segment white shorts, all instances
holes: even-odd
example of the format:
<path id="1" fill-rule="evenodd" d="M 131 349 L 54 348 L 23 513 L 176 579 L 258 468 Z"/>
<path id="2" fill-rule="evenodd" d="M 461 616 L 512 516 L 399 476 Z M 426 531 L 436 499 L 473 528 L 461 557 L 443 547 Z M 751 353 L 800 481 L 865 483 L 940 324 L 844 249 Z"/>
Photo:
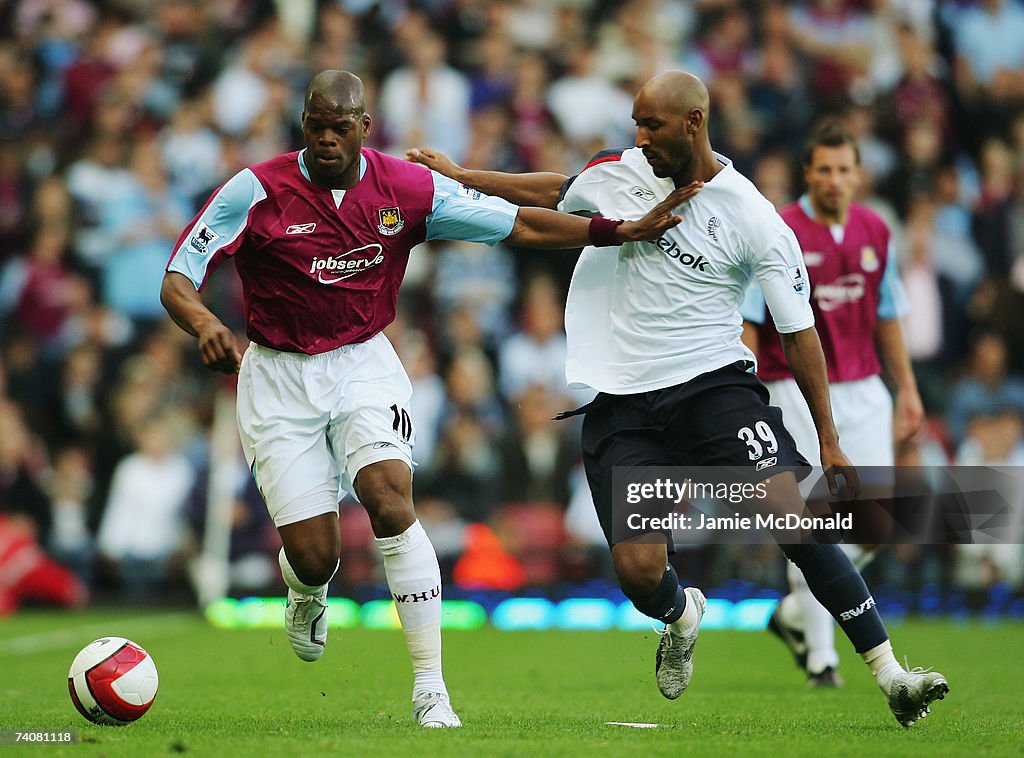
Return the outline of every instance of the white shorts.
<path id="1" fill-rule="evenodd" d="M 833 417 L 839 434 L 841 447 L 855 467 L 890 467 L 894 465 L 893 426 L 893 402 L 890 392 L 878 375 L 859 380 L 829 384 Z M 816 430 L 807 405 L 794 379 L 765 382 L 770 394 L 770 402 L 783 410 L 783 424 L 796 441 L 797 448 L 813 466 L 820 466 L 820 451 Z"/>
<path id="2" fill-rule="evenodd" d="M 403 460 L 412 471 L 412 447 L 415 435 L 408 409 L 412 393 L 411 383 L 389 340 L 381 333 L 367 341 L 315 355 L 280 352 L 253 343 L 244 355 L 238 379 L 237 420 L 244 454 L 277 527 L 338 510 L 338 502 L 346 492 L 355 496 L 353 483 L 360 468 L 385 460 Z M 324 492 L 336 493 L 336 497 L 323 497 Z"/>

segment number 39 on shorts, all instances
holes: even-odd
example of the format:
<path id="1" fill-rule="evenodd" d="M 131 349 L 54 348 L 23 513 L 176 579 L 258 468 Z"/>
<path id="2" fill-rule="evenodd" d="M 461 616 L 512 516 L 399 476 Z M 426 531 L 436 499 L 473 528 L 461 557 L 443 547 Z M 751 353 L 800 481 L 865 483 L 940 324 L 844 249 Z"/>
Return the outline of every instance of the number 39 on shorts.
<path id="1" fill-rule="evenodd" d="M 758 461 L 766 454 L 775 454 L 779 448 L 777 438 L 768 424 L 764 420 L 759 420 L 751 427 L 746 426 L 739 429 L 736 436 L 748 446 L 748 456 L 751 461 Z"/>

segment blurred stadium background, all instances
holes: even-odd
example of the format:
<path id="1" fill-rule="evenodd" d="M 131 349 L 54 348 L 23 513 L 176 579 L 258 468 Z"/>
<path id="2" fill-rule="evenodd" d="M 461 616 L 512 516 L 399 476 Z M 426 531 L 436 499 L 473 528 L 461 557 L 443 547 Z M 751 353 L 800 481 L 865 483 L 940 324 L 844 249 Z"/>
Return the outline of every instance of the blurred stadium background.
<path id="1" fill-rule="evenodd" d="M 929 416 L 925 431 L 899 454 L 905 464 L 1022 465 L 1024 459 L 1024 4 L 1018 0 L 382 0 L 0 0 L 0 617 L 28 605 L 196 606 L 221 597 L 281 596 L 276 534 L 236 447 L 231 382 L 202 368 L 193 340 L 168 322 L 157 297 L 172 241 L 212 190 L 242 167 L 300 146 L 301 97 L 312 72 L 345 67 L 364 77 L 375 127 L 368 145 L 400 155 L 414 145 L 440 148 L 471 168 L 574 173 L 600 148 L 632 144 L 631 99 L 639 84 L 660 70 L 682 66 L 704 77 L 712 92 L 713 142 L 779 206 L 801 194 L 800 148 L 818 118 L 838 114 L 858 137 L 866 175 L 860 200 L 880 212 L 894 229 L 901 270 L 913 308 L 905 329 Z M 562 308 L 576 254 L 445 243 L 423 245 L 411 261 L 398 319 L 387 331 L 414 381 L 418 512 L 438 552 L 449 597 L 493 614 L 507 598 L 534 600 L 513 613 L 511 626 L 559 626 L 561 617 L 627 627 L 636 620 L 617 616 L 620 602 L 580 470 L 577 426 L 548 419 L 587 398 L 564 386 Z M 886 614 L 1024 616 L 1024 559 L 1019 545 L 893 546 L 867 570 Z M 773 546 L 682 551 L 676 558 L 681 577 L 722 601 L 723 625 L 759 625 L 785 580 L 782 557 Z M 363 603 L 388 597 L 368 523 L 358 504 L 342 504 L 343 559 L 331 593 Z M 242 338 L 242 307 L 233 271 L 214 276 L 207 299 Z M 226 603 L 210 617 L 222 623 L 260 622 L 260 606 Z M 558 603 L 574 597 L 608 601 L 568 611 Z"/>

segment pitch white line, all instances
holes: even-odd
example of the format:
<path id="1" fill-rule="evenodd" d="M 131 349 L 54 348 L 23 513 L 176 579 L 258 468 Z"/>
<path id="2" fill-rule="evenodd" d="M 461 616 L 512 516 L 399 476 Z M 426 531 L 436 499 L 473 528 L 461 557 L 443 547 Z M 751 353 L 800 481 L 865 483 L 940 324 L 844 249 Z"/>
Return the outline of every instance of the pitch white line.
<path id="1" fill-rule="evenodd" d="M 614 721 L 605 722 L 606 725 L 611 725 L 635 728 L 674 728 L 674 726 L 654 723 L 621 722 Z"/>
<path id="2" fill-rule="evenodd" d="M 0 640 L 0 657 L 22 655 L 60 649 L 80 647 L 97 638 L 107 635 L 127 636 L 131 638 L 145 636 L 150 638 L 175 633 L 187 622 L 193 622 L 199 618 L 195 613 L 183 612 L 177 612 L 137 618 L 128 618 L 84 625 Z"/>

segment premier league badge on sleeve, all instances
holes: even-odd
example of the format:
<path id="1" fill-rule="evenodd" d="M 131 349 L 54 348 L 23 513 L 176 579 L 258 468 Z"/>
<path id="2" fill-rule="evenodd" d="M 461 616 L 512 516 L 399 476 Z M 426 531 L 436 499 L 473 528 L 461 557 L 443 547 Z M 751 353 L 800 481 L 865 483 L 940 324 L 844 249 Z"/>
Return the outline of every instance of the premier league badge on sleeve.
<path id="1" fill-rule="evenodd" d="M 798 294 L 803 293 L 805 286 L 806 279 L 801 266 L 793 266 L 788 269 L 788 272 L 791 279 L 793 289 Z"/>
<path id="2" fill-rule="evenodd" d="M 404 228 L 405 222 L 398 207 L 390 207 L 378 210 L 378 230 L 382 235 L 391 236 L 398 234 Z"/>
<path id="3" fill-rule="evenodd" d="M 202 225 L 196 231 L 189 241 L 190 252 L 202 255 L 207 255 L 210 243 L 217 239 L 220 236 L 214 232 L 206 225 Z"/>

